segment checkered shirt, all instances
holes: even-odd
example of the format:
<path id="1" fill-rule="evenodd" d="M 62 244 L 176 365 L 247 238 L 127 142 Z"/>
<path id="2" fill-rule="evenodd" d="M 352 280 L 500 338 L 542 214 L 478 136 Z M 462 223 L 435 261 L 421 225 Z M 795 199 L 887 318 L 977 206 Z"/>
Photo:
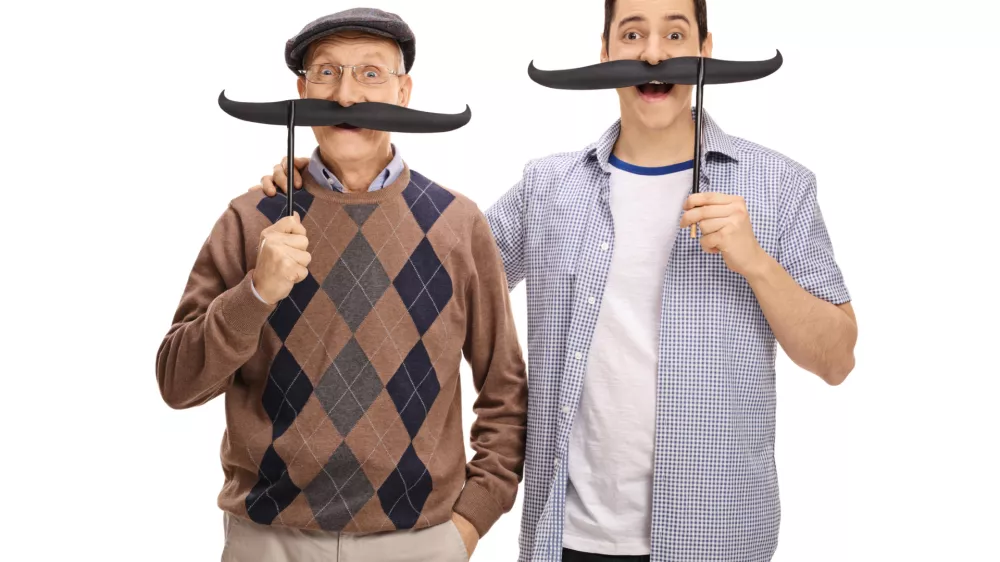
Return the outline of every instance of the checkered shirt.
<path id="1" fill-rule="evenodd" d="M 720 255 L 706 253 L 685 229 L 676 238 L 663 284 L 658 359 L 651 551 L 651 561 L 750 562 L 770 560 L 776 549 L 780 516 L 779 493 L 774 457 L 775 417 L 775 338 L 746 279 L 728 269 Z M 527 163 L 521 180 L 486 213 L 501 251 L 510 289 L 525 281 L 528 311 L 529 414 L 519 562 L 555 562 L 561 560 L 570 429 L 576 416 L 590 350 L 615 245 L 614 227 L 610 205 L 609 158 L 622 126 L 619 120 L 595 143 L 580 151 L 556 154 Z M 757 240 L 806 291 L 837 305 L 850 300 L 818 204 L 815 176 L 808 169 L 778 153 L 725 133 L 705 114 L 700 191 L 741 195 L 746 201 Z M 680 221 L 680 216 L 664 216 L 663 220 Z"/>

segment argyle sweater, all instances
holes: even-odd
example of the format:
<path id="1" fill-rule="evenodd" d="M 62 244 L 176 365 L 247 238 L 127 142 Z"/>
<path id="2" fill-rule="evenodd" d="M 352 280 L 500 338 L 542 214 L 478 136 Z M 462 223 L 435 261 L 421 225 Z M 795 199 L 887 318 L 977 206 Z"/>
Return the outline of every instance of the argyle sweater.
<path id="1" fill-rule="evenodd" d="M 365 193 L 342 193 L 320 187 L 308 174 L 293 198 L 309 241 L 309 275 L 275 306 L 257 299 L 250 285 L 261 232 L 283 216 L 287 198 L 251 192 L 232 200 L 201 249 L 157 358 L 157 378 L 163 399 L 172 408 L 191 408 L 224 394 L 227 424 L 220 455 L 226 480 L 217 500 L 220 509 L 261 524 L 359 534 L 429 527 L 449 520 L 453 511 L 467 518 L 483 536 L 497 519 L 512 508 L 521 474 L 525 440 L 526 374 L 512 316 L 502 261 L 486 220 L 475 203 L 406 168 L 397 180 L 379 191 Z M 474 458 L 466 462 L 459 373 L 463 357 L 469 362 L 477 397 L 471 435 Z"/>

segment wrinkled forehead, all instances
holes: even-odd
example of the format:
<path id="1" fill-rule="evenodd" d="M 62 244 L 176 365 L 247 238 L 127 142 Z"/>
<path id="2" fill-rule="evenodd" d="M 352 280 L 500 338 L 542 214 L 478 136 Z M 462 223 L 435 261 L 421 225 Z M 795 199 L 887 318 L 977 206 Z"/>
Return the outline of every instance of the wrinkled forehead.
<path id="1" fill-rule="evenodd" d="M 393 66 L 399 56 L 399 45 L 391 39 L 370 34 L 350 31 L 345 31 L 318 40 L 309 46 L 304 59 L 307 64 L 318 63 L 348 64 L 365 63 L 381 64 L 389 66 Z"/>
<path id="2" fill-rule="evenodd" d="M 614 28 L 625 20 L 629 23 L 635 22 L 654 23 L 671 20 L 671 16 L 683 16 L 692 23 L 695 21 L 695 0 L 616 0 L 612 26 Z"/>

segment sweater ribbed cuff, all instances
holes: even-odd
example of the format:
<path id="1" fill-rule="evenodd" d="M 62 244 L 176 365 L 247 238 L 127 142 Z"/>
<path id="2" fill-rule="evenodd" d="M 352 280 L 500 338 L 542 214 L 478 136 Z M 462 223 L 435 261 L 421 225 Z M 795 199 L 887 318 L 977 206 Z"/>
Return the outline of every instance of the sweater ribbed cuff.
<path id="1" fill-rule="evenodd" d="M 276 306 L 265 303 L 256 296 L 251 286 L 252 269 L 240 283 L 225 294 L 221 303 L 223 317 L 229 326 L 240 333 L 249 334 L 259 333 L 267 319 Z"/>
<path id="2" fill-rule="evenodd" d="M 504 512 L 503 508 L 489 492 L 474 481 L 468 480 L 455 505 L 453 511 L 468 520 L 476 529 L 480 537 L 484 536 Z"/>

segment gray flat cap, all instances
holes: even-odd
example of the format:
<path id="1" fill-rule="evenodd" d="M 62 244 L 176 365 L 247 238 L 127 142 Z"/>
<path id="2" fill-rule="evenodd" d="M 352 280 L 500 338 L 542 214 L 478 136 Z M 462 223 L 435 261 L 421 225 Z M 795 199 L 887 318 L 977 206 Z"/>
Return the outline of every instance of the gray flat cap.
<path id="1" fill-rule="evenodd" d="M 409 72 L 415 58 L 415 38 L 411 29 L 398 15 L 373 8 L 355 8 L 322 17 L 306 25 L 297 35 L 286 42 L 285 51 L 286 64 L 295 73 L 302 68 L 304 55 L 312 42 L 335 33 L 349 30 L 365 32 L 395 40 L 399 44 L 403 54 L 405 71 Z"/>

